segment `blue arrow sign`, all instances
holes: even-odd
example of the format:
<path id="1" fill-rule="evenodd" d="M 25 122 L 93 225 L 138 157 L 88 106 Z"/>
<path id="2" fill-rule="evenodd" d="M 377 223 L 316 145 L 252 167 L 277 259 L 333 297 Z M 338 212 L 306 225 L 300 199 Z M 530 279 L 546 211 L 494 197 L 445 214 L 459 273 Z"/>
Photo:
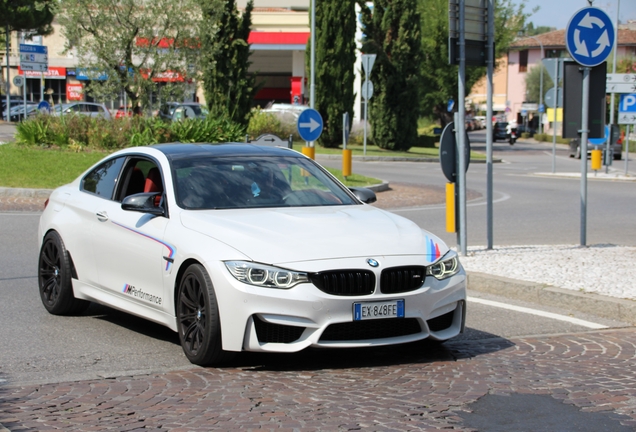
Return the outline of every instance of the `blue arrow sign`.
<path id="1" fill-rule="evenodd" d="M 615 40 L 615 33 L 613 23 L 607 14 L 600 9 L 592 7 L 586 7 L 575 13 L 570 20 L 566 29 L 566 46 L 573 59 L 583 66 L 591 67 L 596 66 L 604 62 L 608 57 L 612 50 Z"/>
<path id="2" fill-rule="evenodd" d="M 605 129 L 605 136 L 601 138 L 588 138 L 588 142 L 593 145 L 600 145 L 604 144 L 609 137 L 610 132 L 610 128 L 606 124 Z"/>
<path id="3" fill-rule="evenodd" d="M 323 130 L 323 120 L 319 112 L 311 108 L 309 108 L 302 111 L 297 120 L 297 129 L 299 134 L 302 139 L 309 142 L 316 141 L 320 136 Z"/>

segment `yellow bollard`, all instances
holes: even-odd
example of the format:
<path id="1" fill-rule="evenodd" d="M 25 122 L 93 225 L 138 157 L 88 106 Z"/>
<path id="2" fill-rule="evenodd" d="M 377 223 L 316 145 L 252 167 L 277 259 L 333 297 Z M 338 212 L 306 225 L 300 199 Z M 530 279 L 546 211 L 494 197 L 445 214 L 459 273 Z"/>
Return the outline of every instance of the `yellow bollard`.
<path id="1" fill-rule="evenodd" d="M 600 170 L 602 166 L 602 150 L 599 149 L 595 149 L 591 151 L 591 169 L 594 170 Z"/>
<path id="2" fill-rule="evenodd" d="M 342 173 L 345 178 L 351 175 L 352 165 L 352 150 L 348 149 L 343 149 L 342 164 Z"/>
<path id="3" fill-rule="evenodd" d="M 315 160 L 315 147 L 304 146 L 303 148 L 302 146 L 302 153 L 313 160 Z"/>
<path id="4" fill-rule="evenodd" d="M 455 197 L 455 183 L 450 183 L 450 182 L 446 184 L 446 232 L 456 232 L 456 220 Z"/>

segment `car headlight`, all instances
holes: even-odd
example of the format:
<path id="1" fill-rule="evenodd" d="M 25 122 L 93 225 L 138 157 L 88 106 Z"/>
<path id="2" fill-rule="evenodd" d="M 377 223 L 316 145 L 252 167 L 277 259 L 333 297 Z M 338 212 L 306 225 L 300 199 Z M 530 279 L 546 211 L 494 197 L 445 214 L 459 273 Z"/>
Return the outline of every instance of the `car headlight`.
<path id="1" fill-rule="evenodd" d="M 426 268 L 426 274 L 431 275 L 437 279 L 440 280 L 447 278 L 459 272 L 460 268 L 460 264 L 457 255 L 454 251 L 449 251 L 445 256 L 435 263 L 431 265 Z"/>
<path id="2" fill-rule="evenodd" d="M 229 271 L 238 281 L 248 284 L 256 286 L 272 288 L 288 289 L 300 283 L 308 282 L 308 278 L 306 273 L 289 270 L 272 266 L 245 261 L 227 261 L 225 264 Z"/>

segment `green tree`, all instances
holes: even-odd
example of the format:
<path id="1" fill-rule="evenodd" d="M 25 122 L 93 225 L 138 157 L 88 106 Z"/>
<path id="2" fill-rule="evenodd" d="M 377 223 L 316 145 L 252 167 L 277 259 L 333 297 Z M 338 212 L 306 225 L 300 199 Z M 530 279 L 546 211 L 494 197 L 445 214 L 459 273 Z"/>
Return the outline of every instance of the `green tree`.
<path id="1" fill-rule="evenodd" d="M 10 36 L 12 31 L 26 31 L 32 35 L 46 35 L 52 33 L 53 30 L 51 24 L 54 17 L 54 13 L 53 9 L 55 4 L 54 0 L 0 0 L 0 31 L 6 47 L 7 75 L 7 79 L 10 79 L 9 74 L 10 67 L 9 60 Z M 7 81 L 6 98 L 7 96 L 7 106 L 9 106 L 9 95 L 8 86 L 9 81 Z"/>
<path id="2" fill-rule="evenodd" d="M 351 0 L 319 0 L 316 4 L 316 87 L 315 106 L 323 118 L 324 126 L 319 142 L 326 147 L 337 147 L 342 144 L 343 118 L 343 113 L 348 112 L 352 116 L 355 97 L 354 92 L 354 66 L 356 55 L 355 37 L 356 25 L 355 2 Z"/>
<path id="3" fill-rule="evenodd" d="M 177 2 L 170 0 L 154 0 L 150 2 L 143 0 L 59 0 L 58 18 L 67 41 L 66 50 L 76 50 L 79 65 L 91 79 L 86 90 L 97 99 L 114 99 L 125 91 L 134 108 L 149 105 L 152 93 L 164 99 L 175 98 L 183 95 L 186 89 L 186 82 L 194 77 L 199 51 L 198 32 L 202 14 L 197 0 L 184 0 Z M 167 73 L 178 80 L 159 87 L 157 80 Z M 108 79 L 99 79 L 106 74 Z"/>
<path id="4" fill-rule="evenodd" d="M 421 87 L 421 20 L 417 5 L 417 0 L 376 0 L 372 12 L 363 1 L 359 2 L 362 11 L 364 30 L 366 38 L 363 48 L 364 53 L 375 53 L 377 57 L 370 77 L 374 87 L 374 93 L 369 106 L 369 119 L 372 125 L 372 134 L 375 144 L 382 148 L 394 150 L 408 150 L 417 141 L 417 128 L 419 100 L 419 91 Z"/>
<path id="5" fill-rule="evenodd" d="M 546 68 L 541 63 L 540 65 L 536 65 L 527 73 L 525 78 L 526 90 L 526 101 L 538 103 L 541 99 L 540 97 L 541 81 L 541 69 L 543 69 L 543 99 L 545 102 L 545 93 L 554 86 L 554 84 Z"/>
<path id="6" fill-rule="evenodd" d="M 442 126 L 453 120 L 453 113 L 447 112 L 447 105 L 449 98 L 458 101 L 458 65 L 449 65 L 448 54 L 448 36 L 449 32 L 448 7 L 448 0 L 418 0 L 418 8 L 421 13 L 423 30 L 422 35 L 423 58 L 422 67 L 422 80 L 420 112 L 424 116 L 437 118 Z M 499 58 L 506 53 L 511 42 L 516 38 L 518 33 L 524 26 L 527 15 L 524 11 L 524 4 L 514 5 L 511 0 L 497 0 L 495 8 L 495 58 Z M 486 68 L 467 66 L 466 71 L 466 95 L 478 80 L 486 74 Z M 456 110 L 459 103 L 455 103 Z"/>
<path id="7" fill-rule="evenodd" d="M 544 26 L 540 26 L 534 27 L 534 24 L 531 22 L 529 22 L 523 31 L 524 35 L 529 36 L 534 36 L 545 33 L 553 31 L 557 30 L 556 29 L 555 27 Z"/>
<path id="8" fill-rule="evenodd" d="M 251 53 L 248 41 L 251 25 L 252 0 L 247 3 L 244 13 L 240 16 L 234 0 L 225 1 L 222 11 L 218 14 L 216 6 L 217 0 L 200 0 L 204 16 L 201 26 L 201 68 L 206 101 L 212 115 L 219 116 L 228 116 L 234 121 L 246 126 L 249 122 L 252 101 L 258 89 L 255 84 L 256 76 L 248 71 L 250 64 L 249 58 Z"/>

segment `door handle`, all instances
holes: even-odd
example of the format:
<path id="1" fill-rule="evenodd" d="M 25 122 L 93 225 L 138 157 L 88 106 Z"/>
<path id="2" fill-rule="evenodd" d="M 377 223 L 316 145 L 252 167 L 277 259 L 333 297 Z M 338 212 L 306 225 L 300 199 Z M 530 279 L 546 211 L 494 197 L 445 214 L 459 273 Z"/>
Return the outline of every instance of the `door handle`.
<path id="1" fill-rule="evenodd" d="M 108 221 L 109 218 L 107 212 L 105 211 L 98 211 L 96 214 L 98 220 L 104 222 Z"/>

